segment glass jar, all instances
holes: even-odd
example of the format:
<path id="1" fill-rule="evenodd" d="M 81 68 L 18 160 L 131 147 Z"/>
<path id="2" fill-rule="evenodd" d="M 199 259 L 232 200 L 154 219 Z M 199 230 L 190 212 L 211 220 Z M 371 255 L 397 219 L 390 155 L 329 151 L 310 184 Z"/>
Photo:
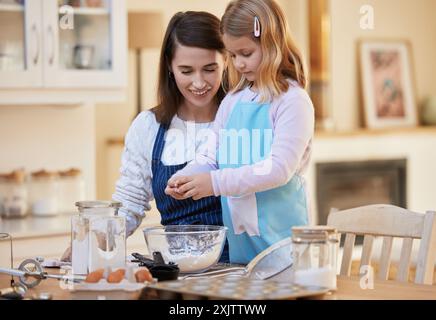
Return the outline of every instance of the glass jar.
<path id="1" fill-rule="evenodd" d="M 117 216 L 119 208 L 122 207 L 122 203 L 115 201 L 103 201 L 97 200 L 95 201 L 79 201 L 75 203 L 76 206 L 81 214 L 88 215 L 92 215 L 90 216 L 96 215 Z"/>
<path id="2" fill-rule="evenodd" d="M 58 172 L 51 172 L 44 170 L 33 172 L 31 175 L 30 189 L 29 193 L 30 201 L 30 205 L 32 214 L 36 216 L 52 216 L 58 214 L 59 210 L 58 192 L 59 186 Z"/>
<path id="3" fill-rule="evenodd" d="M 89 236 L 89 265 L 88 267 L 90 272 L 103 268 L 104 269 L 108 267 L 113 270 L 121 268 L 125 268 L 126 252 L 126 226 L 125 217 L 117 216 L 108 217 L 106 216 L 99 216 L 90 219 Z"/>
<path id="4" fill-rule="evenodd" d="M 19 169 L 7 174 L 0 174 L 0 216 L 6 218 L 23 218 L 27 216 L 28 210 L 28 197 L 27 186 L 25 182 L 25 173 L 23 169 Z"/>
<path id="5" fill-rule="evenodd" d="M 293 265 L 292 270 L 293 282 L 298 285 L 307 286 L 315 286 L 324 287 L 332 290 L 336 290 L 337 258 L 338 252 L 339 236 L 336 229 L 326 226 L 307 226 L 303 227 L 296 227 L 292 228 L 292 245 Z"/>
<path id="6" fill-rule="evenodd" d="M 121 206 L 121 202 L 109 201 L 80 201 L 75 203 L 79 210 L 79 214 L 72 217 L 71 221 L 72 237 L 71 235 L 72 259 L 73 274 L 85 274 L 101 268 L 107 268 L 116 269 L 125 267 L 126 251 L 126 226 L 125 217 L 118 216 L 118 210 Z"/>
<path id="7" fill-rule="evenodd" d="M 88 274 L 89 244 L 89 218 L 81 214 L 71 217 L 71 241 L 72 257 L 71 255 L 72 263 L 72 270 L 73 274 Z"/>
<path id="8" fill-rule="evenodd" d="M 85 183 L 81 171 L 78 169 L 73 168 L 66 171 L 59 171 L 59 192 L 58 196 L 59 204 L 59 212 L 67 214 L 68 213 L 72 213 L 76 211 L 76 207 L 75 204 L 76 202 L 85 200 Z"/>

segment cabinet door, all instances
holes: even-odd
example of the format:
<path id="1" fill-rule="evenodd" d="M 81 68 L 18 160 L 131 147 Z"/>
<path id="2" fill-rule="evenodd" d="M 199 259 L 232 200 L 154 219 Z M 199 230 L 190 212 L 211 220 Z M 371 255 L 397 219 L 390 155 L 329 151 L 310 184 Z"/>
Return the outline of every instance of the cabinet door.
<path id="1" fill-rule="evenodd" d="M 41 0 L 0 0 L 0 88 L 18 88 L 29 87 L 33 88 L 42 86 L 42 43 L 41 33 L 42 25 L 41 21 L 42 11 L 42 4 Z"/>
<path id="2" fill-rule="evenodd" d="M 96 88 L 125 87 L 127 80 L 127 30 L 126 25 L 127 15 L 124 1 L 116 0 L 43 0 L 44 8 L 43 22 L 44 26 L 44 65 L 43 78 L 45 87 L 60 88 Z"/>

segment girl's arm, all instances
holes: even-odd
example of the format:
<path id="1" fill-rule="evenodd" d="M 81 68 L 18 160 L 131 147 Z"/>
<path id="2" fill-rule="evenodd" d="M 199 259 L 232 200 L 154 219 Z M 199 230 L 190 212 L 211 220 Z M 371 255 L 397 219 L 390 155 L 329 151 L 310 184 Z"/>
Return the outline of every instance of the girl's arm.
<path id="1" fill-rule="evenodd" d="M 306 150 L 313 136 L 314 128 L 314 112 L 312 103 L 306 92 L 302 89 L 298 88 L 285 94 L 283 98 L 273 113 L 274 137 L 270 155 L 264 160 L 252 165 L 247 165 L 237 168 L 229 168 L 217 170 L 211 172 L 212 183 L 215 196 L 234 196 L 269 190 L 283 185 L 289 182 L 298 169 L 303 158 Z"/>
<path id="2" fill-rule="evenodd" d="M 126 217 L 126 231 L 128 237 L 140 226 L 142 219 L 146 216 L 144 211 L 148 211 L 152 208 L 149 203 L 153 198 L 151 183 L 151 152 L 149 152 L 153 147 L 156 134 L 150 134 L 156 131 L 151 129 L 156 126 L 153 113 L 148 111 L 139 114 L 130 127 L 125 139 L 125 145 L 122 157 L 122 162 L 120 170 L 120 176 L 116 184 L 116 190 L 112 197 L 116 201 L 120 201 L 123 205 L 118 214 Z"/>

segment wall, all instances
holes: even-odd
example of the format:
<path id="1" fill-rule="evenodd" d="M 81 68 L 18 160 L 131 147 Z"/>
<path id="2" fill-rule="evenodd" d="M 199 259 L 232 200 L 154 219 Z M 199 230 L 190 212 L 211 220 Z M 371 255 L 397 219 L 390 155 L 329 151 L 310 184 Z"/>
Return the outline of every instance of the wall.
<path id="1" fill-rule="evenodd" d="M 95 198 L 95 145 L 94 106 L 88 105 L 71 107 L 55 106 L 51 107 L 45 106 L 0 106 L 0 172 L 7 172 L 21 167 L 25 168 L 28 172 L 42 169 L 51 170 L 64 170 L 75 166 L 83 171 L 87 189 L 86 195 L 90 199 Z"/>
<path id="2" fill-rule="evenodd" d="M 308 4 L 307 0 L 278 0 L 277 2 L 279 3 L 285 12 L 286 17 L 293 37 L 305 58 L 308 67 L 309 61 L 309 34 L 308 11 Z"/>
<path id="3" fill-rule="evenodd" d="M 116 104 L 97 104 L 95 107 L 95 121 L 96 157 L 96 198 L 103 200 L 110 200 L 115 186 L 109 178 L 109 171 L 114 169 L 109 166 L 111 159 L 107 158 L 114 156 L 107 148 L 107 140 L 114 138 L 124 138 L 128 128 L 136 113 L 136 94 L 134 62 L 135 58 L 133 50 L 128 52 L 128 81 L 127 98 L 124 103 Z"/>
<path id="4" fill-rule="evenodd" d="M 434 197 L 434 182 L 436 178 L 436 170 L 432 169 L 436 161 L 436 152 L 428 149 L 430 145 L 436 145 L 436 131 L 431 129 L 413 132 L 411 131 L 374 134 L 336 135 L 318 135 L 314 141 L 312 159 L 306 176 L 312 207 L 312 213 L 315 215 L 317 210 L 316 203 L 316 163 L 329 162 L 355 161 L 407 159 L 407 174 L 406 181 L 407 205 L 409 209 L 419 212 L 436 209 L 436 201 Z M 311 220 L 316 222 L 315 216 Z"/>
<path id="5" fill-rule="evenodd" d="M 359 90 L 358 86 L 357 41 L 362 38 L 405 39 L 411 41 L 413 53 L 413 63 L 417 90 L 416 94 L 418 101 L 422 101 L 425 97 L 431 94 L 436 95 L 436 82 L 433 77 L 436 72 L 436 64 L 434 60 L 436 49 L 436 21 L 433 16 L 436 11 L 436 1 L 432 0 L 331 0 L 331 57 L 332 68 L 331 73 L 332 105 L 334 122 L 337 130 L 351 130 L 359 126 Z M 373 6 L 375 13 L 375 30 L 360 30 L 360 7 L 366 4 Z"/>

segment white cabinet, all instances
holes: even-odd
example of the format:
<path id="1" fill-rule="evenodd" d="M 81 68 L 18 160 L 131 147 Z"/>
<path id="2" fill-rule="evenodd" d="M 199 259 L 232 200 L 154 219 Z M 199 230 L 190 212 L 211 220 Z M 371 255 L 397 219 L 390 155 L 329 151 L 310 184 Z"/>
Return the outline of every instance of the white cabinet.
<path id="1" fill-rule="evenodd" d="M 24 100 L 32 100 L 28 98 L 34 96 L 38 100 L 45 96 L 48 103 L 52 101 L 62 102 L 68 95 L 61 96 L 66 91 L 73 94 L 78 101 L 77 94 L 84 96 L 89 95 L 89 90 L 95 90 L 104 95 L 104 91 L 109 92 L 113 89 L 125 89 L 127 82 L 127 14 L 124 0 L 0 0 L 0 104 L 9 99 L 10 95 L 26 92 Z M 57 96 L 54 100 L 49 96 Z"/>
<path id="2" fill-rule="evenodd" d="M 42 4 L 40 0 L 27 1 L 22 4 L 12 1 L 0 0 L 0 88 L 17 87 L 31 87 L 36 88 L 42 86 L 42 45 L 41 41 L 42 35 Z"/>

